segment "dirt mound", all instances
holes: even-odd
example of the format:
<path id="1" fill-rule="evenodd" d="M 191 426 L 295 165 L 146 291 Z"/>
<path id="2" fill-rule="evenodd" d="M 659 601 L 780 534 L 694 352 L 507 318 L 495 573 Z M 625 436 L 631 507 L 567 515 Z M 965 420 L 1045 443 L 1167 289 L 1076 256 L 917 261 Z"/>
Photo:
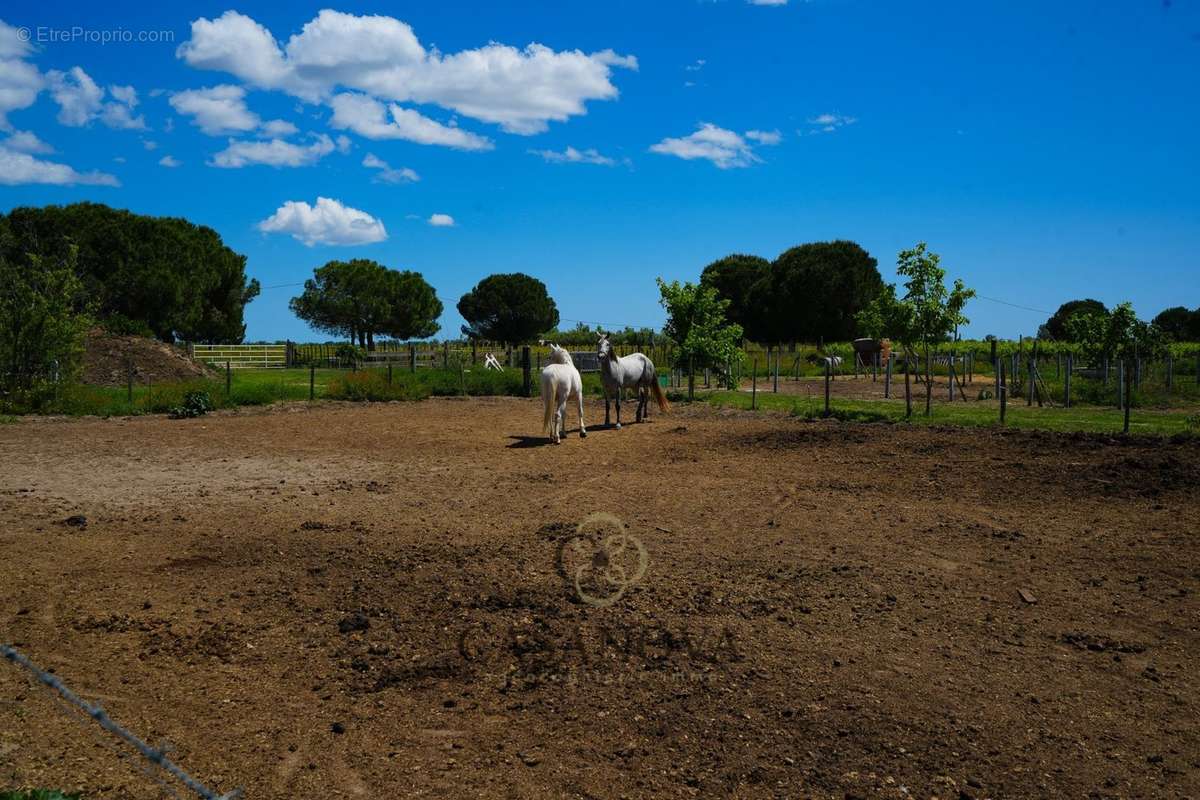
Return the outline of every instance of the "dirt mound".
<path id="1" fill-rule="evenodd" d="M 86 337 L 82 379 L 84 383 L 95 385 L 124 385 L 127 381 L 131 364 L 135 382 L 142 383 L 149 381 L 156 383 L 202 378 L 211 374 L 206 367 L 190 358 L 183 349 L 146 337 L 112 334 L 97 328 L 88 332 Z"/>

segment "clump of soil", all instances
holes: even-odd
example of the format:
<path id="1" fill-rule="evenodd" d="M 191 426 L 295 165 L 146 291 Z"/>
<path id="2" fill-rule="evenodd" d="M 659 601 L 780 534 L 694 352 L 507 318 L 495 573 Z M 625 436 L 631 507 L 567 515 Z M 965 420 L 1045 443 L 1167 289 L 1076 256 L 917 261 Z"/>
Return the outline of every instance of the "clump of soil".
<path id="1" fill-rule="evenodd" d="M 132 365 L 135 382 L 144 383 L 149 380 L 155 383 L 197 379 L 210 375 L 208 368 L 193 359 L 181 348 L 146 337 L 113 334 L 96 327 L 86 335 L 82 379 L 85 384 L 98 385 L 125 385 Z"/>

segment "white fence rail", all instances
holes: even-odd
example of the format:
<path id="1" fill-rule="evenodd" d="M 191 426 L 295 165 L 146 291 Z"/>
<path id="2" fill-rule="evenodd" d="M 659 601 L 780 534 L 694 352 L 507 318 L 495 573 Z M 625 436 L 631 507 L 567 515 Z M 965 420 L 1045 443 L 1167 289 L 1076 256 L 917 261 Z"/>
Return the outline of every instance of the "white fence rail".
<path id="1" fill-rule="evenodd" d="M 288 362 L 288 344 L 270 345 L 229 344 L 223 345 L 191 344 L 189 348 L 190 354 L 195 360 L 219 366 L 227 364 L 232 368 L 286 367 Z"/>

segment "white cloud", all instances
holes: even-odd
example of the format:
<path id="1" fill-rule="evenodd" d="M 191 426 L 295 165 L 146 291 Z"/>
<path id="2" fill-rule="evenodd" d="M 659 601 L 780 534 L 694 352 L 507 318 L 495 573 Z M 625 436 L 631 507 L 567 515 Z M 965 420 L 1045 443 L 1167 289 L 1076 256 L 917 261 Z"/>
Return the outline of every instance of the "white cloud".
<path id="1" fill-rule="evenodd" d="M 457 128 L 446 126 L 427 118 L 415 111 L 393 104 L 389 107 L 367 95 L 344 93 L 333 97 L 329 103 L 334 112 L 329 123 L 334 128 L 350 130 L 369 139 L 403 139 L 423 144 L 435 144 L 469 150 L 482 150 L 491 149 L 493 145 L 485 138 Z"/>
<path id="2" fill-rule="evenodd" d="M 540 156 L 546 161 L 552 163 L 581 163 L 611 166 L 616 163 L 614 159 L 602 155 L 596 149 L 591 148 L 581 151 L 571 146 L 567 146 L 563 152 L 548 150 L 530 150 L 529 152 Z"/>
<path id="3" fill-rule="evenodd" d="M 362 161 L 362 166 L 372 169 L 376 169 L 380 172 L 375 176 L 374 181 L 397 184 L 415 182 L 420 180 L 419 175 L 413 170 L 406 167 L 398 169 L 394 169 L 386 162 L 369 152 Z"/>
<path id="4" fill-rule="evenodd" d="M 109 92 L 116 101 L 125 105 L 132 109 L 137 106 L 139 102 L 136 90 L 133 86 L 110 85 Z"/>
<path id="5" fill-rule="evenodd" d="M 57 118 L 60 123 L 73 127 L 85 126 L 100 113 L 104 91 L 82 68 L 76 66 L 67 72 L 52 70 L 47 73 L 51 95 L 60 108 Z"/>
<path id="6" fill-rule="evenodd" d="M 267 122 L 262 125 L 261 130 L 263 134 L 269 137 L 287 137 L 295 134 L 299 131 L 296 126 L 290 122 L 280 119 L 275 119 Z"/>
<path id="7" fill-rule="evenodd" d="M 808 133 L 826 133 L 833 132 L 842 127 L 853 124 L 857 122 L 857 118 L 836 113 L 824 113 L 808 119 L 808 123 L 813 127 Z"/>
<path id="8" fill-rule="evenodd" d="M 393 103 L 388 107 L 367 95 L 344 93 L 333 97 L 329 103 L 334 112 L 329 124 L 334 128 L 350 130 L 369 139 L 402 139 L 428 145 L 438 145 L 467 150 L 489 150 L 494 147 L 490 140 L 461 129 L 444 125 L 422 115 L 418 112 Z"/>
<path id="9" fill-rule="evenodd" d="M 145 130 L 147 127 L 143 116 L 133 116 L 130 106 L 116 102 L 105 103 L 100 114 L 101 121 L 110 128 L 134 130 Z"/>
<path id="10" fill-rule="evenodd" d="M 227 148 L 215 155 L 210 163 L 214 166 L 225 168 L 239 168 L 249 165 L 260 164 L 278 167 L 297 167 L 311 165 L 335 150 L 335 144 L 328 135 L 320 134 L 309 145 L 299 145 L 279 139 L 243 141 L 230 140 Z"/>
<path id="11" fill-rule="evenodd" d="M 454 227 L 456 223 L 453 217 L 447 214 L 439 213 L 433 213 L 428 220 L 428 224 L 435 227 Z"/>
<path id="12" fill-rule="evenodd" d="M 33 154 L 48 154 L 54 152 L 54 148 L 37 137 L 33 132 L 16 130 L 6 139 L 0 145 L 15 151 Z"/>
<path id="13" fill-rule="evenodd" d="M 8 112 L 25 108 L 33 104 L 45 84 L 45 79 L 36 67 L 24 59 L 32 53 L 31 44 L 23 39 L 18 29 L 0 20 L 0 130 L 7 130 L 10 126 L 6 117 Z"/>
<path id="14" fill-rule="evenodd" d="M 684 66 L 685 71 L 693 72 L 697 72 L 701 70 L 706 63 L 706 59 L 698 59 L 692 64 Z"/>
<path id="15" fill-rule="evenodd" d="M 4 144 L 0 144 L 0 184 L 9 185 L 35 184 L 68 185 L 89 185 L 120 186 L 116 176 L 96 171 L 81 174 L 68 165 L 39 159 L 29 154 L 10 149 Z"/>
<path id="16" fill-rule="evenodd" d="M 774 145 L 779 144 L 782 140 L 782 135 L 779 130 L 767 131 L 750 130 L 745 132 L 745 137 L 762 145 Z"/>
<path id="17" fill-rule="evenodd" d="M 753 152 L 753 145 L 736 132 L 724 129 L 709 123 L 702 123 L 698 130 L 685 137 L 677 138 L 667 138 L 649 148 L 651 152 L 679 157 L 686 160 L 699 159 L 707 159 L 720 169 L 747 167 L 762 160 Z M 762 134 L 754 131 L 749 133 Z"/>
<path id="18" fill-rule="evenodd" d="M 303 201 L 287 201 L 269 218 L 259 223 L 258 229 L 266 233 L 286 233 L 310 247 L 317 244 L 338 245 L 364 244 L 382 241 L 387 238 L 386 230 L 380 221 L 363 211 L 346 206 L 334 199 L 318 197 L 315 207 Z"/>
<path id="19" fill-rule="evenodd" d="M 175 168 L 181 166 L 182 162 L 170 155 L 165 155 L 158 161 L 159 165 L 170 168 Z"/>
<path id="20" fill-rule="evenodd" d="M 579 50 L 557 51 L 536 43 L 521 49 L 493 42 L 481 47 L 448 54 L 424 48 L 408 24 L 388 16 L 358 16 L 325 9 L 282 47 L 267 29 L 249 17 L 232 10 L 213 20 L 199 18 L 192 23 L 191 38 L 177 49 L 177 55 L 193 67 L 227 72 L 256 87 L 281 90 L 313 103 L 328 99 L 338 87 L 363 92 L 387 101 L 438 105 L 474 119 L 497 124 L 510 133 L 529 134 L 545 131 L 550 121 L 565 121 L 572 116 L 585 114 L 587 101 L 616 99 L 619 90 L 610 82 L 613 68 L 637 69 L 637 59 L 608 50 L 587 54 Z"/>
<path id="21" fill-rule="evenodd" d="M 156 141 L 148 139 L 143 139 L 142 142 L 143 148 L 148 151 L 153 151 L 158 148 L 158 143 Z"/>
<path id="22" fill-rule="evenodd" d="M 60 123 L 73 127 L 85 126 L 98 118 L 108 127 L 117 129 L 145 130 L 146 126 L 144 118 L 133 114 L 133 109 L 138 103 L 136 90 L 131 86 L 113 86 L 108 89 L 114 100 L 104 103 L 105 91 L 80 67 L 76 66 L 65 72 L 53 69 L 45 74 L 53 98 L 60 108 L 57 118 Z"/>
<path id="23" fill-rule="evenodd" d="M 258 115 L 249 110 L 245 102 L 245 89 L 239 86 L 224 84 L 211 87 L 177 92 L 170 97 L 169 103 L 179 114 L 192 117 L 194 122 L 205 134 L 214 136 L 253 130 L 259 127 L 261 121 Z"/>

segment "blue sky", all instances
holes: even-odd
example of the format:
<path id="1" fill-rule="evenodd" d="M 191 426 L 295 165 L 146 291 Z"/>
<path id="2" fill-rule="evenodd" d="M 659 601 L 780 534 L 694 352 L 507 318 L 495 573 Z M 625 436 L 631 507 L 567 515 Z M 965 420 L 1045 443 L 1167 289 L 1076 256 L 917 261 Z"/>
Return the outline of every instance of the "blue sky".
<path id="1" fill-rule="evenodd" d="M 925 239 L 950 270 L 987 298 L 1043 310 L 1080 295 L 1133 303 L 1148 318 L 1169 305 L 1200 306 L 1200 146 L 1200 0 L 1096 2 L 751 2 L 476 3 L 426 3 L 6 3 L 0 14 L 0 208 L 92 200 L 149 214 L 182 216 L 216 229 L 266 288 L 247 310 L 248 339 L 318 339 L 286 309 L 295 286 L 329 259 L 363 257 L 424 273 L 444 302 L 443 333 L 458 334 L 457 298 L 487 273 L 523 270 L 546 281 L 565 321 L 661 325 L 655 276 L 695 280 L 705 263 L 735 251 L 773 257 L 802 241 L 852 238 L 872 252 L 891 281 L 896 251 Z M 968 335 L 1032 333 L 1045 315 L 981 298 L 970 305 Z M 113 30 L 135 41 L 93 41 Z"/>

